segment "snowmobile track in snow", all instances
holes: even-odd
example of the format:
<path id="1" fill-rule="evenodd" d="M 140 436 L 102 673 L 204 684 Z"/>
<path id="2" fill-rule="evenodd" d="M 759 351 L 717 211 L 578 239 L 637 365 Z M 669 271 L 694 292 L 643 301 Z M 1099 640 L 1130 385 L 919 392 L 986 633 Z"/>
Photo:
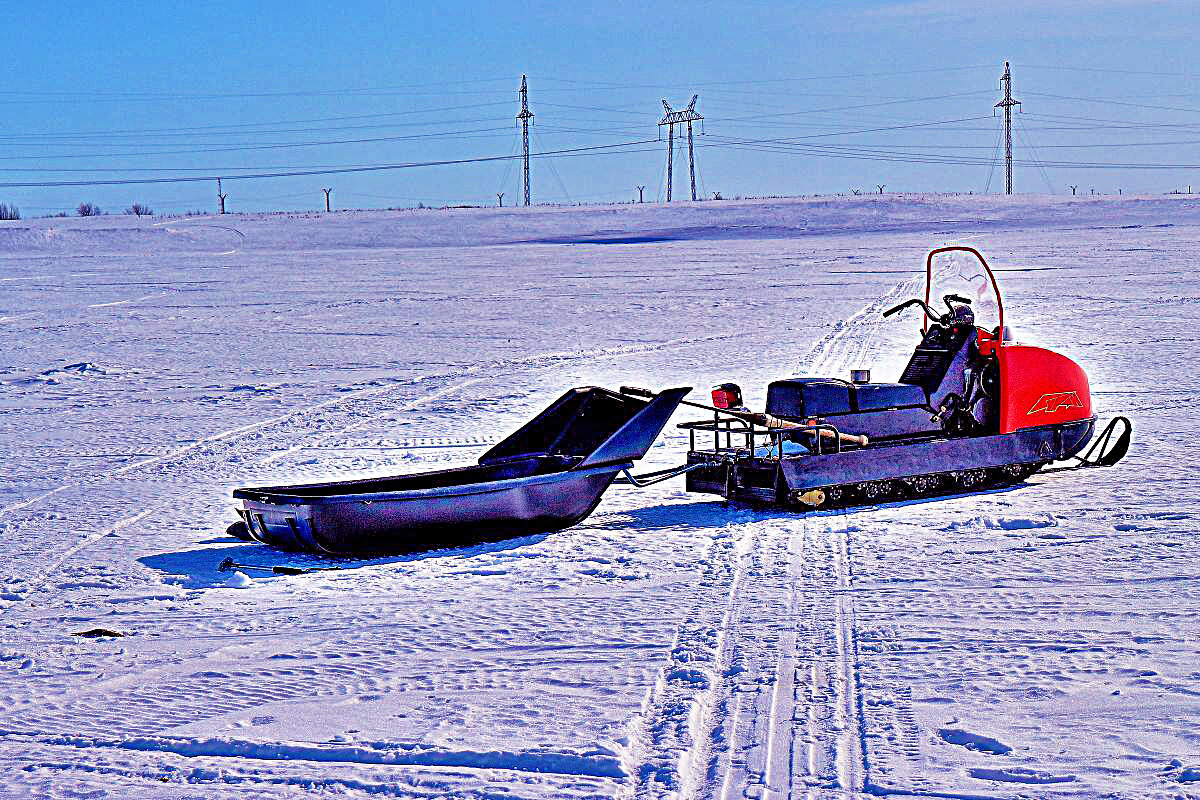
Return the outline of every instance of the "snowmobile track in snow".
<path id="1" fill-rule="evenodd" d="M 835 517 L 765 518 L 744 514 L 712 543 L 701 580 L 707 590 L 677 632 L 671 654 L 647 700 L 632 750 L 635 797 L 711 798 L 737 800 L 758 786 L 758 797 L 773 798 L 848 796 L 862 793 L 866 782 L 857 639 L 851 584 L 848 535 Z"/>
<path id="2" fill-rule="evenodd" d="M 863 793 L 867 777 L 853 592 L 851 586 L 850 546 L 844 513 L 797 516 L 742 511 L 725 536 L 714 540 L 701 581 L 707 589 L 677 634 L 671 656 L 647 699 L 639 737 L 634 796 L 740 800 L 755 786 L 764 798 L 851 796 Z M 878 356 L 882 308 L 915 292 L 916 279 L 897 284 L 818 342 L 799 364 L 809 374 L 841 374 Z M 724 597 L 709 587 L 725 587 Z"/>

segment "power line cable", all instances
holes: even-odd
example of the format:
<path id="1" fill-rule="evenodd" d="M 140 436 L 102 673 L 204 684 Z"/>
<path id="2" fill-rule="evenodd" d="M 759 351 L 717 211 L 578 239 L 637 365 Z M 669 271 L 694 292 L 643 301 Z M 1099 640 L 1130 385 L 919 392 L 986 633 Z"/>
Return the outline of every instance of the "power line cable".
<path id="1" fill-rule="evenodd" d="M 881 132 L 937 126 L 967 121 L 975 121 L 985 119 L 991 119 L 990 115 L 980 115 L 982 116 L 967 117 L 943 120 L 915 122 L 911 123 L 853 130 L 829 132 L 761 141 L 789 142 L 803 139 L 824 138 L 866 133 Z M 716 117 L 715 122 L 719 123 L 723 120 Z M 710 122 L 710 127 L 714 123 Z"/>
<path id="2" fill-rule="evenodd" d="M 507 190 L 509 178 L 515 163 L 515 158 L 517 154 L 517 147 L 520 140 L 515 125 L 513 128 L 513 138 L 510 146 L 509 151 L 515 157 L 506 162 L 505 166 L 505 170 L 500 182 L 499 191 L 504 192 Z"/>
<path id="3" fill-rule="evenodd" d="M 1017 129 L 1020 137 L 1030 151 L 1032 155 L 1033 160 L 1036 165 L 1046 184 L 1050 194 L 1055 194 L 1054 188 L 1050 181 L 1047 171 L 1039 159 L 1036 149 L 1033 145 L 1031 140 L 1025 132 L 1023 123 L 1017 115 L 1018 122 Z"/>
<path id="4" fill-rule="evenodd" d="M 1091 103 L 1098 103 L 1153 110 L 1161 110 L 1191 113 L 1200 113 L 1200 108 L 1170 106 L 1136 103 L 1108 99 L 1100 97 L 1086 97 L 1068 96 L 1038 92 L 1024 91 L 1028 95 L 1063 100 L 1070 100 Z"/>
<path id="5" fill-rule="evenodd" d="M 510 155 L 361 166 L 330 169 L 275 171 L 236 175 L 192 175 L 151 178 L 112 179 L 85 181 L 15 182 L 0 182 L 0 188 L 37 188 L 71 186 L 106 186 L 214 181 L 221 177 L 227 180 L 238 180 L 377 172 L 436 166 L 445 166 L 506 160 L 521 157 Z M 530 156 L 542 157 L 609 151 L 650 143 L 658 140 L 644 140 L 570 148 L 534 153 Z"/>
<path id="6" fill-rule="evenodd" d="M 177 133 L 181 135 L 197 132 L 212 132 L 226 130 L 238 130 L 277 125 L 293 125 L 300 124 L 421 115 L 494 106 L 510 105 L 509 101 L 491 102 L 433 108 L 425 108 L 407 111 L 311 118 L 296 120 L 279 120 L 250 123 L 230 123 L 214 125 L 171 128 L 126 129 L 119 131 L 82 131 L 70 133 L 57 132 L 34 132 L 18 135 L 2 135 L 0 139 L 5 141 L 17 138 L 89 137 L 139 135 L 163 133 Z M 417 124 L 444 124 L 445 120 L 439 119 Z"/>
<path id="7" fill-rule="evenodd" d="M 547 157 L 546 161 L 562 192 L 568 203 L 573 202 L 569 193 L 554 163 L 554 159 Z M 536 142 L 541 143 L 541 138 L 540 133 L 535 132 L 534 137 Z"/>
<path id="8" fill-rule="evenodd" d="M 1113 68 L 1080 67 L 1061 65 L 1036 65 L 1023 63 L 1019 65 L 1023 69 L 1035 69 L 1064 71 L 1107 73 L 1167 77 L 1181 77 L 1196 78 L 1200 77 L 1200 73 L 1172 72 L 1140 70 L 1132 70 Z"/>
<path id="9" fill-rule="evenodd" d="M 350 125 L 292 128 L 265 128 L 261 130 L 226 131 L 198 133 L 130 135 L 99 137 L 69 137 L 47 138 L 16 135 L 3 139 L 3 143 L 18 147 L 29 146 L 60 148 L 94 147 L 99 143 L 104 146 L 121 147 L 139 146 L 160 148 L 184 146 L 190 144 L 197 146 L 216 146 L 216 143 L 186 141 L 199 136 L 211 137 L 232 136 L 250 136 L 318 133 L 325 134 L 336 131 L 416 129 L 453 124 L 499 123 L 505 121 L 502 116 L 459 120 L 443 119 L 415 122 L 398 122 L 378 124 Z M 219 142 L 224 145 L 235 145 L 241 142 Z M 157 139 L 184 140 L 180 141 L 152 141 Z"/>
<path id="10" fill-rule="evenodd" d="M 631 88 L 654 89 L 672 88 L 684 84 L 707 89 L 713 87 L 723 85 L 733 86 L 832 80 L 867 77 L 892 77 L 900 75 L 906 75 L 955 72 L 994 68 L 994 64 L 977 64 L 979 65 L 946 66 L 894 71 L 849 73 L 825 75 L 811 75 L 770 79 L 699 81 L 690 78 L 683 81 L 648 84 L 644 83 L 620 83 L 604 81 L 589 81 L 537 76 L 539 80 L 554 81 L 595 88 Z"/>
<path id="11" fill-rule="evenodd" d="M 485 128 L 462 131 L 458 130 L 396 136 L 313 141 L 309 142 L 292 142 L 226 147 L 202 147 L 180 150 L 160 150 L 148 152 L 101 153 L 79 154 L 56 154 L 52 157 L 59 159 L 151 157 L 165 155 L 191 155 L 203 153 L 224 153 L 290 149 L 336 145 L 376 143 L 418 140 L 423 139 L 451 139 L 480 138 L 478 134 L 509 130 L 507 125 L 502 127 Z M 0 156 L 0 160 L 6 161 L 29 160 L 44 160 L 48 157 L 44 154 L 36 156 Z"/>
<path id="12" fill-rule="evenodd" d="M 1061 114 L 1048 115 L 1035 112 L 1023 112 L 1024 116 L 1036 119 L 1043 119 L 1053 121 L 1074 121 L 1092 123 L 1088 125 L 1081 125 L 1078 129 L 1083 130 L 1109 128 L 1174 128 L 1193 129 L 1200 128 L 1200 122 L 1150 122 L 1116 121 L 1111 118 L 1104 118 L 1073 116 Z M 1117 126 L 1110 123 L 1119 122 Z"/>
<path id="13" fill-rule="evenodd" d="M 903 154 L 867 147 L 854 147 L 841 145 L 799 144 L 786 145 L 763 143 L 756 140 L 743 140 L 715 137 L 718 141 L 697 146 L 720 146 L 776 152 L 884 161 L 925 164 L 970 164 L 985 165 L 989 163 L 989 159 L 971 156 Z M 1047 168 L 1141 169 L 1165 170 L 1198 169 L 1200 164 L 1173 163 L 1168 164 L 1115 162 L 1047 161 L 1041 163 Z M 1014 164 L 1035 165 L 1033 161 L 1014 158 Z"/>
<path id="14" fill-rule="evenodd" d="M 1003 128 L 997 125 L 997 135 L 993 150 L 993 154 L 988 174 L 987 180 L 982 194 L 988 194 L 990 190 L 990 186 L 997 166 L 998 166 L 1003 138 Z"/>
<path id="15" fill-rule="evenodd" d="M 896 99 L 871 103 L 851 105 L 820 109 L 807 109 L 785 112 L 755 115 L 746 117 L 727 117 L 725 121 L 752 120 L 792 116 L 806 114 L 827 113 L 912 103 L 925 102 L 969 96 L 990 95 L 994 93 L 990 90 L 976 90 L 972 91 L 932 96 Z"/>

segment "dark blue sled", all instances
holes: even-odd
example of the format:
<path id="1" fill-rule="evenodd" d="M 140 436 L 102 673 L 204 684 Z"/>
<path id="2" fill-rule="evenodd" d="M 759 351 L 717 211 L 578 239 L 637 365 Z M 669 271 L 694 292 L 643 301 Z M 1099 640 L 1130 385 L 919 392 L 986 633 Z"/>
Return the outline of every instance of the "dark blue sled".
<path id="1" fill-rule="evenodd" d="M 448 547 L 556 531 L 577 524 L 592 512 L 615 477 L 644 456 L 691 387 L 664 390 L 649 401 L 597 387 L 571 389 L 531 421 L 483 455 L 474 466 L 401 476 L 287 486 L 237 489 L 232 495 L 244 505 L 239 511 L 250 539 L 283 549 L 341 556 L 384 555 Z"/>

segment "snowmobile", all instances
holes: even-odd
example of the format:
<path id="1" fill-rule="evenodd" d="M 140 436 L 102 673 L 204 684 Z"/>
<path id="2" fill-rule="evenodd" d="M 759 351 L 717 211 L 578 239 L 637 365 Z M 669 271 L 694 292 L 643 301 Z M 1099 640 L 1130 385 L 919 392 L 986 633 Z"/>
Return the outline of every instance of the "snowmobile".
<path id="1" fill-rule="evenodd" d="M 686 469 L 686 490 L 719 495 L 729 500 L 808 510 L 862 505 L 992 489 L 1018 483 L 1055 461 L 1075 458 L 1075 462 L 1055 469 L 1113 466 L 1128 452 L 1132 427 L 1127 417 L 1115 417 L 1092 442 L 1096 424 L 1086 373 L 1073 360 L 1050 350 L 1016 341 L 1006 324 L 996 275 L 975 248 L 957 246 L 934 249 L 926 259 L 924 298 L 911 298 L 882 313 L 888 318 L 914 307 L 923 313 L 922 335 L 897 383 L 871 383 L 869 370 L 853 370 L 849 379 L 795 376 L 768 385 L 765 414 L 741 408 L 741 389 L 732 383 L 714 388 L 712 405 L 688 403 L 712 411 L 713 418 L 679 424 L 691 437 Z M 967 265 L 934 272 L 935 259 L 946 254 L 964 254 L 974 260 Z M 941 287 L 950 277 L 967 289 L 941 295 L 944 312 L 935 307 L 935 282 Z M 712 447 L 702 448 L 696 442 L 711 435 Z M 982 316 L 995 316 L 991 328 Z"/>

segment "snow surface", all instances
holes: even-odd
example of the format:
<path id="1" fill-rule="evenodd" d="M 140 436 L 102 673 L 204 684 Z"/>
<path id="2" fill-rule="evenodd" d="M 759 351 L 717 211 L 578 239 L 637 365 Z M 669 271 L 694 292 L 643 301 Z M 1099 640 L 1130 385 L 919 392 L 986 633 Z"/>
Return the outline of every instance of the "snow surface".
<path id="1" fill-rule="evenodd" d="M 1200 202 L 1187 198 L 882 197 L 630 206 L 0 222 L 0 795 L 7 797 L 836 797 L 862 794 L 946 797 L 1200 797 L 1200 516 L 1193 408 L 1200 397 L 1195 331 L 1200 318 Z M 218 573 L 218 563 L 330 565 L 227 538 L 234 486 L 422 470 L 469 462 L 571 385 L 743 385 L 759 407 L 768 381 L 797 372 L 842 375 L 861 366 L 893 379 L 912 345 L 914 318 L 883 322 L 877 312 L 914 292 L 925 250 L 948 242 L 979 245 L 999 270 L 1009 316 L 1024 339 L 1067 352 L 1089 370 L 1098 412 L 1132 417 L 1136 444 L 1117 469 L 1047 476 L 985 495 L 810 515 L 731 508 L 670 481 L 641 491 L 615 486 L 585 523 L 564 532 L 458 550 L 334 564 L 342 569 L 294 576 Z M 641 466 L 646 470 L 680 463 L 687 438 L 671 427 Z M 72 637 L 98 627 L 124 636 Z"/>

